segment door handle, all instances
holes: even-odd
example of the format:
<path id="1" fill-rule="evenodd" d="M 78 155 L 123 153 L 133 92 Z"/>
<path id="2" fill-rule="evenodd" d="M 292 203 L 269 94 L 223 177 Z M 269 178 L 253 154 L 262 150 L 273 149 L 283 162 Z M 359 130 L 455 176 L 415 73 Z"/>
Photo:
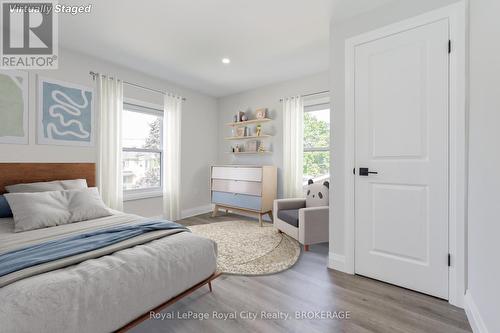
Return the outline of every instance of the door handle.
<path id="1" fill-rule="evenodd" d="M 369 171 L 369 168 L 359 168 L 359 175 L 362 176 L 368 176 L 370 174 L 378 174 L 378 172 L 373 171 Z"/>

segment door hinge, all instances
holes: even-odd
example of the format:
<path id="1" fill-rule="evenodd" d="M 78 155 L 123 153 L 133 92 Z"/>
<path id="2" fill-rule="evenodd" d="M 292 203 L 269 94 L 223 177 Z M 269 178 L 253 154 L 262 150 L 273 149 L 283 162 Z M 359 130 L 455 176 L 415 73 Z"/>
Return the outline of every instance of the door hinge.
<path id="1" fill-rule="evenodd" d="M 450 55 L 451 51 L 451 40 L 449 40 L 448 43 L 448 52 Z"/>
<path id="2" fill-rule="evenodd" d="M 355 169 L 354 167 L 353 169 L 353 174 L 355 175 L 356 174 Z"/>
<path id="3" fill-rule="evenodd" d="M 451 254 L 448 254 L 448 267 L 451 267 Z"/>

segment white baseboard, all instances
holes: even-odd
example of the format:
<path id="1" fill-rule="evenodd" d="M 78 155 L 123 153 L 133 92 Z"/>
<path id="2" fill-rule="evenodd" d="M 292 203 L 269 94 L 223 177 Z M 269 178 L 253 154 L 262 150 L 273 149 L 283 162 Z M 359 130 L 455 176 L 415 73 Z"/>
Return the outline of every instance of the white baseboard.
<path id="1" fill-rule="evenodd" d="M 209 204 L 201 206 L 182 210 L 181 214 L 181 218 L 186 218 L 194 216 L 201 214 L 207 213 L 213 210 L 212 205 L 213 204 Z"/>
<path id="2" fill-rule="evenodd" d="M 332 269 L 340 271 L 345 272 L 345 257 L 344 255 L 340 255 L 333 252 L 329 252 L 328 267 Z"/>
<path id="3" fill-rule="evenodd" d="M 474 333 L 489 333 L 487 328 L 475 303 L 472 297 L 470 290 L 467 290 L 465 296 L 464 300 L 465 310 L 466 314 L 472 329 Z"/>

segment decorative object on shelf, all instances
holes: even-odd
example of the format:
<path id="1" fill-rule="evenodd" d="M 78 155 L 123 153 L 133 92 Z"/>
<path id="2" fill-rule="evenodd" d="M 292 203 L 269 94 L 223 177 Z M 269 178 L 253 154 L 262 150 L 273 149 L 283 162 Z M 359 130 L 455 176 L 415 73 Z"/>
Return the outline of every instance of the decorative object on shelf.
<path id="1" fill-rule="evenodd" d="M 238 122 L 238 115 L 237 114 L 233 116 L 233 121 L 234 123 Z"/>
<path id="2" fill-rule="evenodd" d="M 23 71 L 13 70 L 0 70 L 0 104 L 2 109 L 1 114 L 2 121 L 0 123 L 0 143 L 21 144 L 28 144 L 28 115 L 29 114 L 28 101 L 29 97 L 28 92 L 29 87 L 28 80 L 28 73 Z"/>
<path id="3" fill-rule="evenodd" d="M 244 121 L 242 122 L 247 121 L 248 121 L 248 116 L 245 114 L 244 113 L 241 117 L 241 121 Z"/>
<path id="4" fill-rule="evenodd" d="M 246 127 L 239 127 L 236 129 L 236 133 L 238 137 L 242 137 L 245 136 L 246 131 Z"/>
<path id="5" fill-rule="evenodd" d="M 261 136 L 262 128 L 262 127 L 260 124 L 256 126 L 256 136 Z"/>
<path id="6" fill-rule="evenodd" d="M 264 153 L 266 152 L 264 147 L 263 145 L 259 145 L 258 150 L 256 150 L 260 153 Z"/>
<path id="7" fill-rule="evenodd" d="M 242 122 L 243 121 L 242 119 L 245 114 L 243 111 L 239 111 L 238 114 L 238 122 Z"/>
<path id="8" fill-rule="evenodd" d="M 257 152 L 258 145 L 259 146 L 260 146 L 258 141 L 256 140 L 251 140 L 246 143 L 246 151 L 251 152 Z"/>
<path id="9" fill-rule="evenodd" d="M 256 110 L 256 119 L 262 119 L 266 118 L 267 110 L 267 108 L 260 108 Z"/>
<path id="10" fill-rule="evenodd" d="M 237 144 L 235 150 L 236 153 L 241 152 L 241 148 L 240 148 L 239 144 Z"/>
<path id="11" fill-rule="evenodd" d="M 93 146 L 94 142 L 93 123 L 94 123 L 93 98 L 93 89 L 84 86 L 43 78 L 39 78 L 38 94 L 39 98 L 38 110 L 37 143 L 42 144 L 67 145 L 78 146 Z"/>

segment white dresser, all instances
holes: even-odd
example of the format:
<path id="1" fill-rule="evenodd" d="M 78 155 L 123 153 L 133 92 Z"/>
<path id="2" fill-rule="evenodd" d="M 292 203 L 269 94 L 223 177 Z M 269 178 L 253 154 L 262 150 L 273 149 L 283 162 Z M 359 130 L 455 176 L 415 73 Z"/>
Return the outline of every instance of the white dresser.
<path id="1" fill-rule="evenodd" d="M 234 165 L 211 166 L 211 201 L 215 205 L 213 215 L 215 217 L 219 209 L 223 209 L 227 211 L 233 211 L 245 213 L 257 216 L 262 227 L 262 216 L 267 214 L 272 218 L 272 214 L 273 202 L 276 198 L 277 190 L 277 169 L 273 166 L 256 166 Z"/>

